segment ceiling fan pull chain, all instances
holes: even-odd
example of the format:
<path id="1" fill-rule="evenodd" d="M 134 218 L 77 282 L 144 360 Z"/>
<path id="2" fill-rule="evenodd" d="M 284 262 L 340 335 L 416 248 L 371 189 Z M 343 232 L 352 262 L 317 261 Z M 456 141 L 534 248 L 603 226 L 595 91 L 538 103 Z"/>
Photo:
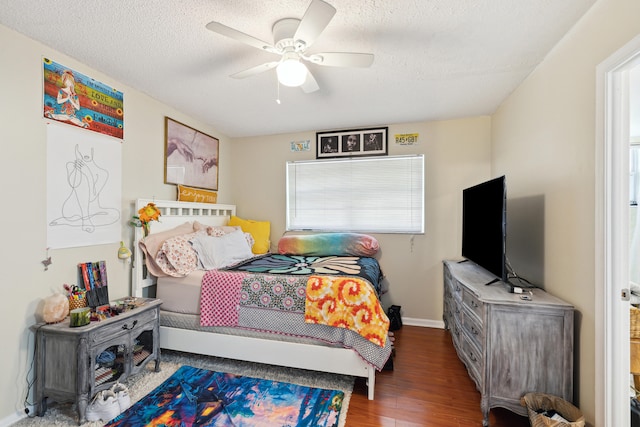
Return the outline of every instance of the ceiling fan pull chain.
<path id="1" fill-rule="evenodd" d="M 276 103 L 280 105 L 281 104 L 280 95 L 280 83 L 278 79 L 276 79 L 277 85 L 277 96 Z"/>

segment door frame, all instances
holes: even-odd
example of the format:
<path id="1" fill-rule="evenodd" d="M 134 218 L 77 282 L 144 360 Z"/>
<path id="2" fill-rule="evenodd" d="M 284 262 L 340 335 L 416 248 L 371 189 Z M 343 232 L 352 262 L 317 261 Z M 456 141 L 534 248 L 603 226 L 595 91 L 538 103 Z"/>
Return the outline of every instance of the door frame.
<path id="1" fill-rule="evenodd" d="M 629 385 L 629 303 L 621 298 L 622 290 L 629 287 L 629 108 L 628 100 L 629 88 L 628 70 L 640 63 L 640 34 L 599 65 L 596 70 L 596 112 L 595 239 L 595 370 L 596 426 L 630 426 Z"/>

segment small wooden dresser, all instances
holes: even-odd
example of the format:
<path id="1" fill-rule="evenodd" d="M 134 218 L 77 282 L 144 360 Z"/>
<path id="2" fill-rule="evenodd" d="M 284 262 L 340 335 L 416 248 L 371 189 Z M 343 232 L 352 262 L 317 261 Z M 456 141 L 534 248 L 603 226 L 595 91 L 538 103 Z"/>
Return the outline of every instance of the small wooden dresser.
<path id="1" fill-rule="evenodd" d="M 80 425 L 86 421 L 85 412 L 89 401 L 94 394 L 141 371 L 148 362 L 155 361 L 155 371 L 159 370 L 160 355 L 159 344 L 159 310 L 162 300 L 137 298 L 137 307 L 111 318 L 80 327 L 70 327 L 68 318 L 58 324 L 37 324 L 32 327 L 36 334 L 35 361 L 36 370 L 34 394 L 37 416 L 43 416 L 47 408 L 47 397 L 59 402 L 74 401 L 77 405 Z"/>
<path id="2" fill-rule="evenodd" d="M 540 289 L 533 289 L 531 301 L 521 300 L 520 295 L 508 292 L 503 282 L 496 282 L 486 285 L 495 278 L 490 273 L 471 262 L 444 261 L 444 305 L 443 318 L 446 328 L 451 331 L 453 343 L 457 353 L 481 394 L 481 407 L 483 414 L 483 426 L 488 426 L 489 412 L 492 407 L 503 407 L 519 414 L 526 415 L 526 409 L 520 403 L 520 397 L 529 392 L 540 392 L 558 396 L 568 401 L 573 402 L 573 377 L 574 307 Z"/>

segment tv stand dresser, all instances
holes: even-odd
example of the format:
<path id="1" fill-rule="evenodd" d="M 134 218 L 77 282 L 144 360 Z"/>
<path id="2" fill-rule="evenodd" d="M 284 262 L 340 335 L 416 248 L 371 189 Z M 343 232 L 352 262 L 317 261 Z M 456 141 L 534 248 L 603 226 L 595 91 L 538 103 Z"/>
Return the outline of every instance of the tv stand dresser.
<path id="1" fill-rule="evenodd" d="M 524 416 L 528 413 L 520 403 L 521 396 L 529 392 L 538 392 L 551 394 L 573 402 L 573 377 L 574 307 L 538 288 L 532 289 L 531 301 L 521 300 L 521 295 L 508 292 L 504 283 L 500 281 L 487 285 L 495 277 L 472 262 L 444 261 L 444 306 L 443 317 L 445 328 L 450 330 L 454 347 L 481 395 L 481 408 L 483 415 L 483 426 L 489 426 L 489 410 L 494 407 L 502 407 Z M 528 295 L 527 288 L 524 295 Z"/>

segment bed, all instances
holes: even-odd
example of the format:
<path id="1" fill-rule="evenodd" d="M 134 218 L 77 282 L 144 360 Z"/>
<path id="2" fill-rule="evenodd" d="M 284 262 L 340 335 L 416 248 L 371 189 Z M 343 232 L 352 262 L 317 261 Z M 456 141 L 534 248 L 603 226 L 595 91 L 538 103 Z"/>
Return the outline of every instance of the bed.
<path id="1" fill-rule="evenodd" d="M 163 300 L 160 318 L 160 348 L 261 363 L 361 377 L 366 379 L 369 400 L 374 400 L 376 370 L 381 370 L 392 351 L 391 341 L 387 339 L 388 322 L 378 299 L 381 274 L 377 261 L 370 257 L 322 257 L 291 254 L 268 254 L 255 255 L 221 268 L 188 270 L 177 269 L 176 274 L 156 276 L 157 266 L 150 265 L 146 243 L 163 241 L 162 248 L 166 249 L 169 242 L 188 240 L 196 248 L 194 234 L 203 241 L 222 241 L 208 236 L 213 232 L 218 237 L 222 236 L 231 217 L 236 217 L 236 207 L 232 205 L 138 199 L 134 206 L 136 211 L 152 201 L 161 212 L 160 221 L 152 221 L 146 239 L 141 228 L 135 229 L 132 287 L 132 296 L 153 296 Z M 326 295 L 342 280 L 365 292 L 376 322 L 343 319 L 341 327 L 334 327 L 317 319 L 323 314 L 311 311 L 313 304 L 321 308 L 327 304 Z M 281 284 L 267 297 L 250 295 L 252 290 L 274 280 Z M 199 252 L 199 264 L 206 264 L 206 252 Z M 243 232 L 250 246 L 252 237 Z M 332 305 L 332 315 L 340 311 Z M 309 291 L 304 293 L 303 281 Z M 286 292 L 280 295 L 282 287 Z"/>

